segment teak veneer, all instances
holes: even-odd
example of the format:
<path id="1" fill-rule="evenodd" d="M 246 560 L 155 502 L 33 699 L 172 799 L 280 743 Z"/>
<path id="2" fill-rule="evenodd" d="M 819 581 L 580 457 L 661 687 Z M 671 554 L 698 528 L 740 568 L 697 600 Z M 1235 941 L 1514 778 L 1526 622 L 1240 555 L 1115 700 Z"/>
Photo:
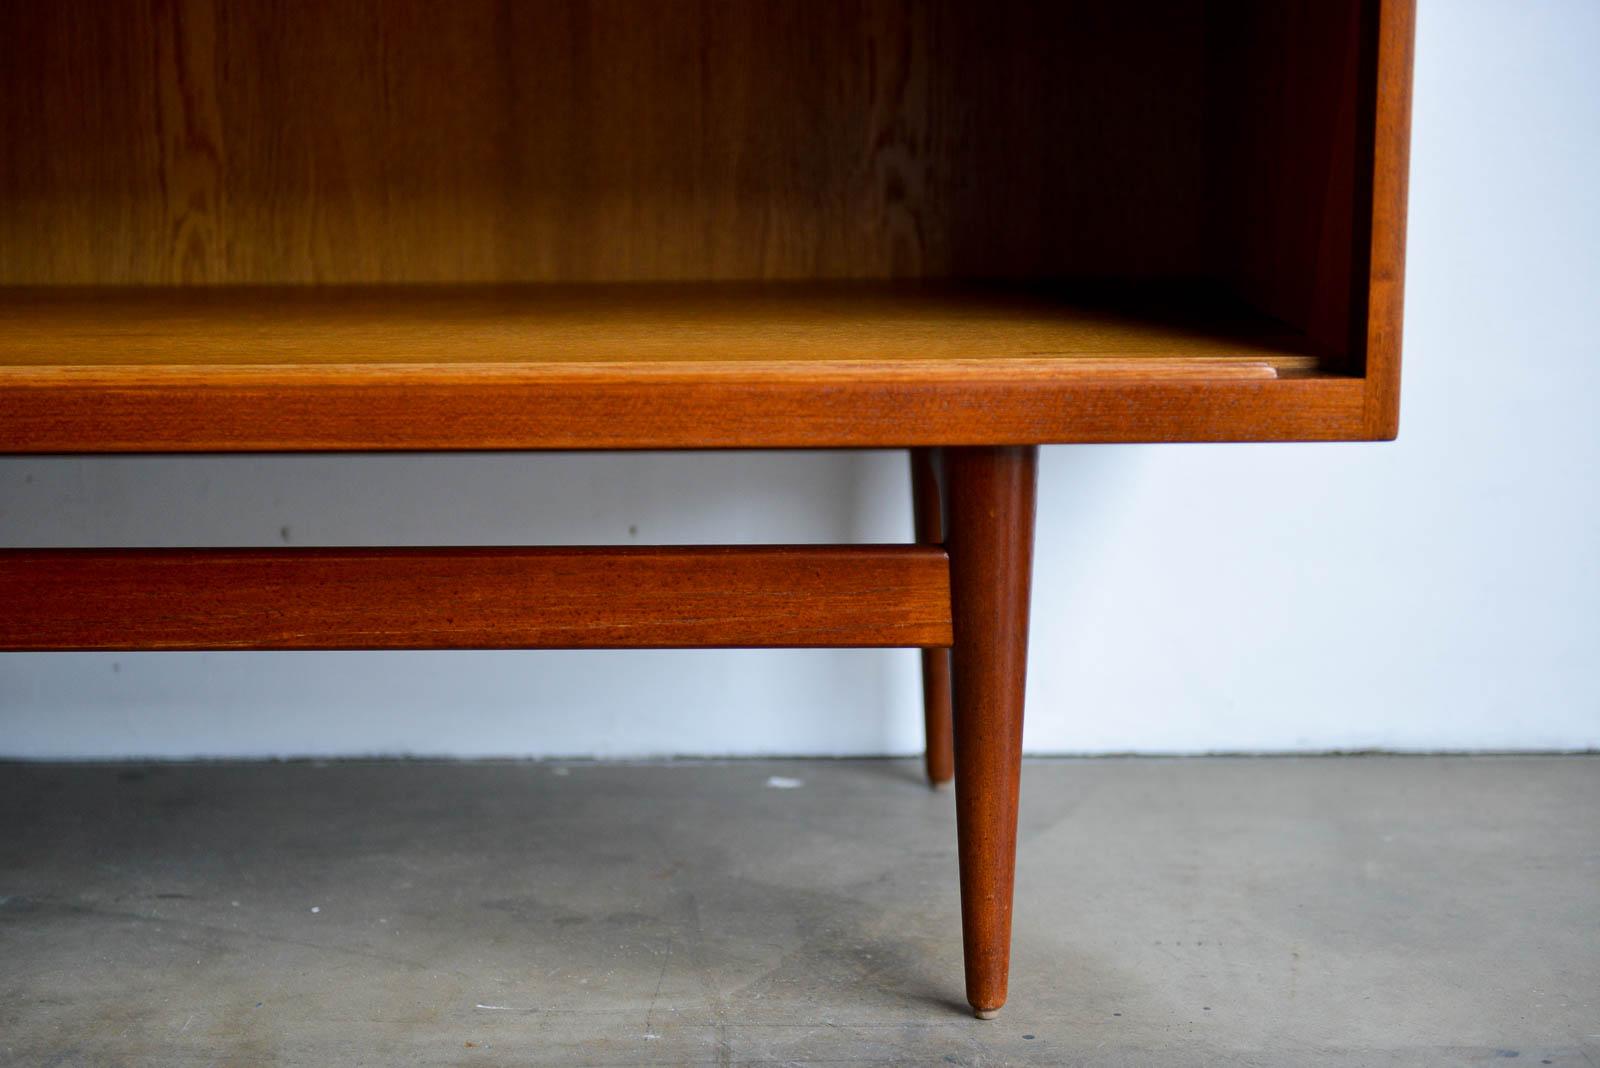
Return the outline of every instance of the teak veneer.
<path id="1" fill-rule="evenodd" d="M 14 650 L 351 649 L 418 648 L 947 647 L 951 644 L 948 562 L 942 547 L 872 545 L 775 547 L 146 550 L 0 550 L 0 647 Z"/>
<path id="2" fill-rule="evenodd" d="M 967 996 L 981 1018 L 1006 1002 L 1038 445 L 1084 442 L 1383 440 L 1397 433 L 1413 0 L 1062 0 L 680 0 L 367 0 L 312 6 L 256 0 L 25 0 L 0 6 L 0 453 L 908 447 L 916 544 L 890 546 L 0 551 L 0 649 L 898 646 L 922 648 L 929 782 L 955 781 Z"/>
<path id="3" fill-rule="evenodd" d="M 1351 436 L 1361 424 L 1364 393 L 1359 380 L 1320 372 L 1316 342 L 1205 286 L 1038 286 L 870 282 L 289 288 L 0 289 L 0 448 L 22 452 L 899 446 L 914 443 Z"/>

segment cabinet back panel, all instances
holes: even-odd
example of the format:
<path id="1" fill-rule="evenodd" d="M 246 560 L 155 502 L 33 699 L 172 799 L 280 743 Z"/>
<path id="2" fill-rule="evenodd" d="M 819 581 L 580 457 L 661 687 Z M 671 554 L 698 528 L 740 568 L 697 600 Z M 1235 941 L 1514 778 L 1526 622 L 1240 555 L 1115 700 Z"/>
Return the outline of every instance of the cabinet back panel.
<path id="1" fill-rule="evenodd" d="M 1207 9 L 1202 1 L 1088 4 L 890 0 L 605 0 L 523 3 L 506 0 L 372 0 L 322 4 L 253 0 L 29 0 L 0 5 L 0 284 L 195 284 L 682 280 L 932 276 L 1184 275 L 1208 272 L 1207 97 Z"/>

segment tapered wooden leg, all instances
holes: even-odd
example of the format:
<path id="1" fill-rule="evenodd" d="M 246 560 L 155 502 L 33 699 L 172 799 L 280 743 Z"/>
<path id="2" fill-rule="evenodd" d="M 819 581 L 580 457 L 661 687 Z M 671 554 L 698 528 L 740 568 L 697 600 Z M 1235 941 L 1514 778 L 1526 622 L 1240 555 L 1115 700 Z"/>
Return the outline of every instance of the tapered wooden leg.
<path id="1" fill-rule="evenodd" d="M 936 788 L 949 784 L 954 772 L 951 699 L 950 654 L 946 648 L 927 648 L 921 652 L 925 719 L 925 754 L 926 772 L 930 785 Z M 939 460 L 938 450 L 922 448 L 910 452 L 915 541 L 920 544 L 944 544 L 944 534 L 938 470 Z"/>
<path id="2" fill-rule="evenodd" d="M 981 1019 L 992 1019 L 1007 999 L 1034 519 L 1037 449 L 1029 447 L 947 449 L 944 454 L 953 622 L 954 743 L 958 838 L 967 998 Z"/>

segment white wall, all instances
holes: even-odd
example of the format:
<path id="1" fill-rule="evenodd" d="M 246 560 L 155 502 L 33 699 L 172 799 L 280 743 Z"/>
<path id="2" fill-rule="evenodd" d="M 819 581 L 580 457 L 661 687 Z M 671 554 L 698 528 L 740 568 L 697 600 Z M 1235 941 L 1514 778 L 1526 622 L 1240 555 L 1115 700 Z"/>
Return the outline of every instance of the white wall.
<path id="1" fill-rule="evenodd" d="M 1054 448 L 1043 455 L 1027 746 L 1038 752 L 1600 747 L 1600 63 L 1600 3 L 1423 0 L 1419 16 L 1403 427 L 1395 445 Z M 921 746 L 916 664 L 910 652 L 714 652 L 0 655 L 0 755 L 47 757 L 324 754 L 591 755 L 914 752 Z M 12 546 L 903 540 L 910 532 L 903 458 L 900 454 L 0 459 L 0 544 Z"/>

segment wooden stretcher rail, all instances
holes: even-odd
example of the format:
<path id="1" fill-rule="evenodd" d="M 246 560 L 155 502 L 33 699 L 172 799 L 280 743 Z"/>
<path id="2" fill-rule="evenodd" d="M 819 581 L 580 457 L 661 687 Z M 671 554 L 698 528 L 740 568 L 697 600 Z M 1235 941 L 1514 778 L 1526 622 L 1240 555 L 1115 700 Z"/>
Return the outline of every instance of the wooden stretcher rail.
<path id="1" fill-rule="evenodd" d="M 948 558 L 938 546 L 874 546 L 538 548 L 409 548 L 0 550 L 0 650 L 394 649 L 441 648 L 802 647 L 938 647 L 951 645 Z"/>

